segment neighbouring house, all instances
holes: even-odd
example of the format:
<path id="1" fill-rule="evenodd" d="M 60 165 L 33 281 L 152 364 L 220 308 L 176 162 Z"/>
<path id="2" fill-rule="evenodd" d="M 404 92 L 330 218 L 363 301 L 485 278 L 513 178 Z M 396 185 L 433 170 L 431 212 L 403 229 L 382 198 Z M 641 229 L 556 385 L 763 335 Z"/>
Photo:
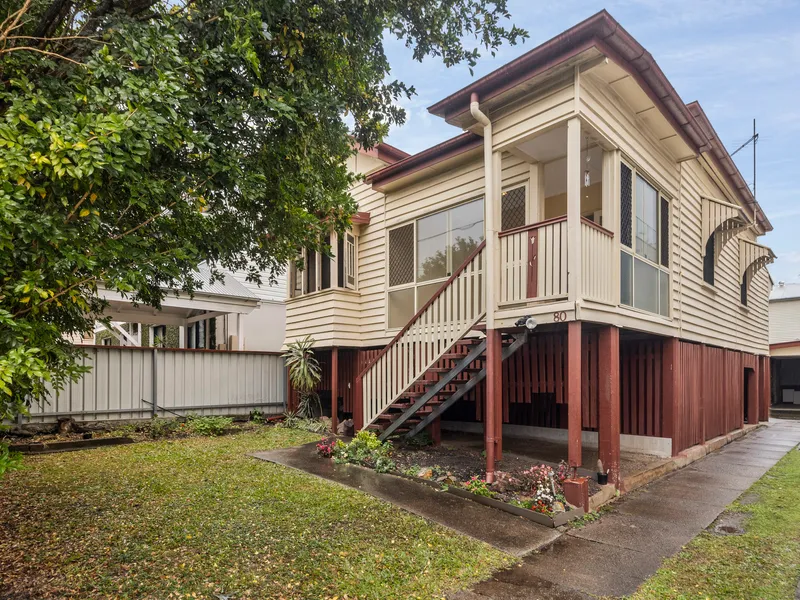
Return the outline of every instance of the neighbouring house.
<path id="1" fill-rule="evenodd" d="M 119 293 L 107 291 L 101 292 L 110 303 L 106 314 L 112 318 L 111 329 L 98 322 L 94 337 L 79 341 L 84 344 L 124 346 L 157 346 L 175 348 L 263 351 L 280 352 L 284 340 L 286 316 L 285 312 L 286 278 L 283 274 L 271 285 L 265 273 L 261 285 L 248 281 L 246 271 L 223 271 L 223 280 L 211 282 L 211 272 L 205 264 L 198 266 L 198 279 L 201 284 L 192 297 L 184 293 L 168 293 L 159 311 L 145 305 L 136 305 Z"/>
<path id="2" fill-rule="evenodd" d="M 483 432 L 488 480 L 492 481 L 496 460 L 502 457 L 504 435 L 563 439 L 570 466 L 581 467 L 583 444 L 594 444 L 618 487 L 621 448 L 669 456 L 768 417 L 770 380 L 768 295 L 772 284 L 765 266 L 774 260 L 773 252 L 756 240 L 772 228 L 699 103 L 685 104 L 649 53 L 604 10 L 430 107 L 429 111 L 464 133 L 412 156 L 384 144 L 352 157 L 350 169 L 367 177 L 351 190 L 359 208 L 351 232 L 331 237 L 332 257 L 304 250 L 305 269 L 289 268 L 286 343 L 312 334 L 323 369 L 320 391 L 335 419 L 353 417 L 356 429 L 369 428 L 385 437 L 429 430 L 435 438 L 442 427 Z"/>
<path id="3" fill-rule="evenodd" d="M 769 299 L 770 331 L 769 339 L 772 368 L 772 402 L 777 414 L 787 416 L 794 413 L 800 416 L 800 283 L 791 283 L 779 282 L 772 290 Z"/>

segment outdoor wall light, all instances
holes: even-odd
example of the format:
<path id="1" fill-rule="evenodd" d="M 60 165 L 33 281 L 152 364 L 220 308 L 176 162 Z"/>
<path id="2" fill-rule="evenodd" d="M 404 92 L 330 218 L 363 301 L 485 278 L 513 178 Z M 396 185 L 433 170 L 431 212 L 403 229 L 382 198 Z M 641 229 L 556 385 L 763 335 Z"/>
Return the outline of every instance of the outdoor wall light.
<path id="1" fill-rule="evenodd" d="M 518 327 L 525 326 L 528 330 L 532 331 L 537 327 L 538 323 L 533 317 L 529 316 L 524 316 L 517 320 L 515 324 Z"/>

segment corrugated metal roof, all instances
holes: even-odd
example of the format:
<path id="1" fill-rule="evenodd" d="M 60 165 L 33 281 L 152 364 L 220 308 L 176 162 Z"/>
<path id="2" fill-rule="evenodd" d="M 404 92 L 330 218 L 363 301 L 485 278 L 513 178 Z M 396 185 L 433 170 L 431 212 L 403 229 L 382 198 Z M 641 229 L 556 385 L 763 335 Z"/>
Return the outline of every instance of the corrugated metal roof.
<path id="1" fill-rule="evenodd" d="M 228 271 L 221 269 L 223 276 L 223 281 L 216 280 L 211 284 L 211 271 L 206 263 L 201 263 L 198 267 L 196 277 L 201 283 L 194 292 L 210 295 L 214 295 L 247 299 L 258 300 L 260 298 L 243 285 Z"/>
<path id="2" fill-rule="evenodd" d="M 800 283 L 780 283 L 774 286 L 770 294 L 769 301 L 779 300 L 785 300 L 797 298 L 800 298 Z"/>

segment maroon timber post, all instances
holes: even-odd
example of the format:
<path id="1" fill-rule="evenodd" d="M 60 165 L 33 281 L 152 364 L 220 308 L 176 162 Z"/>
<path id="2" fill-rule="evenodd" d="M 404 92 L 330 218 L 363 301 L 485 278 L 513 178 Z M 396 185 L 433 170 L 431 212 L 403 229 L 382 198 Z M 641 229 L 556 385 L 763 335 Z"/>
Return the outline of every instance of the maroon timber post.
<path id="1" fill-rule="evenodd" d="M 582 420 L 581 397 L 581 350 L 582 334 L 580 321 L 570 321 L 568 325 L 567 348 L 567 383 L 568 421 L 568 458 L 569 466 L 576 469 L 582 465 Z"/>
<path id="2" fill-rule="evenodd" d="M 359 374 L 355 380 L 353 415 L 354 432 L 360 431 L 363 427 L 363 379 Z M 363 351 L 358 349 L 356 357 L 357 372 L 361 370 L 363 365 Z"/>
<path id="3" fill-rule="evenodd" d="M 678 425 L 676 418 L 678 414 L 678 398 L 680 391 L 680 340 L 674 337 L 665 339 L 662 346 L 662 436 L 671 439 L 672 447 L 672 456 L 677 456 L 680 450 Z"/>
<path id="4" fill-rule="evenodd" d="M 761 393 L 761 397 L 759 403 L 759 420 L 768 422 L 771 402 L 771 360 L 769 356 L 764 356 L 760 358 L 761 367 L 760 371 Z"/>
<path id="5" fill-rule="evenodd" d="M 331 351 L 331 426 L 333 435 L 337 434 L 338 424 L 338 397 L 339 393 L 338 384 L 338 369 L 339 347 L 333 347 Z"/>
<path id="6" fill-rule="evenodd" d="M 610 476 L 608 481 L 620 489 L 621 485 L 620 468 L 620 400 L 619 329 L 614 326 L 606 326 L 599 331 L 598 365 L 599 387 L 599 457 Z"/>
<path id="7" fill-rule="evenodd" d="M 500 330 L 490 328 L 486 333 L 487 344 L 486 363 L 486 388 L 484 418 L 484 427 L 486 462 L 486 481 L 491 484 L 494 480 L 496 453 L 496 439 L 497 433 L 496 418 L 497 412 L 495 404 L 499 403 L 502 408 L 502 390 L 501 386 L 502 372 L 502 343 Z"/>

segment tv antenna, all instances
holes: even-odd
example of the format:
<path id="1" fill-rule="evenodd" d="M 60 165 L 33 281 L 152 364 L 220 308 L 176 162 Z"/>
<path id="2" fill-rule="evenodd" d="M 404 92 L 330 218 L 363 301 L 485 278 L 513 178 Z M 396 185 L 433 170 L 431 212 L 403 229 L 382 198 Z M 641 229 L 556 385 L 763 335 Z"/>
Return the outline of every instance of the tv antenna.
<path id="1" fill-rule="evenodd" d="M 754 200 L 756 197 L 756 148 L 759 135 L 756 129 L 756 120 L 754 117 L 753 122 L 753 135 L 730 155 L 732 157 L 751 143 L 753 147 L 753 180 L 752 189 Z"/>

